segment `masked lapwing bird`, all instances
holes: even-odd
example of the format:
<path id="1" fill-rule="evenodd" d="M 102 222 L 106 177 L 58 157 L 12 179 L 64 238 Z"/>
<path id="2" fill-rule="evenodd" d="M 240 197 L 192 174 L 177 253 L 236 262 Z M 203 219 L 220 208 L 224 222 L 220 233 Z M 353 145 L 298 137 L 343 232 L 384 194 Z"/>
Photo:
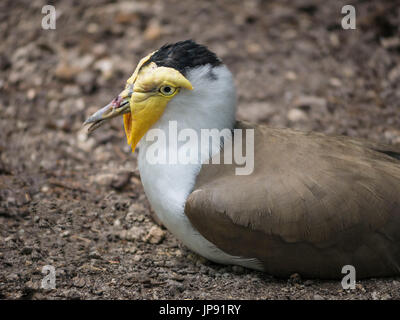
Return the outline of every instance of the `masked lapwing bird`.
<path id="1" fill-rule="evenodd" d="M 159 220 L 190 249 L 211 261 L 261 270 L 278 277 L 287 277 L 294 273 L 310 278 L 343 278 L 342 267 L 349 265 L 355 268 L 357 278 L 400 275 L 400 148 L 341 136 L 330 136 L 319 133 L 273 128 L 236 121 L 236 94 L 232 74 L 217 56 L 205 47 L 190 40 L 166 45 L 142 59 L 117 98 L 86 120 L 91 132 L 111 118 L 122 115 L 128 143 L 134 151 L 139 142 L 138 167 L 145 192 Z M 199 140 L 204 132 L 218 132 L 218 139 Z M 189 158 L 179 157 L 182 147 Z M 262 85 L 258 83 L 242 83 L 241 86 Z M 221 157 L 229 148 L 231 157 Z"/>

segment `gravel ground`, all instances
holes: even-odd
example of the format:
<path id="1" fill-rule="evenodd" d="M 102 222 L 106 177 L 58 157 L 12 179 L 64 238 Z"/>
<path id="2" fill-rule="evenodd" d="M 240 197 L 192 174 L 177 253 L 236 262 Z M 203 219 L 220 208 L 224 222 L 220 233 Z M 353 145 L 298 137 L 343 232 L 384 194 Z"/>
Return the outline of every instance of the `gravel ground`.
<path id="1" fill-rule="evenodd" d="M 239 118 L 278 127 L 287 127 L 367 138 L 376 141 L 400 145 L 400 1 L 353 1 L 357 11 L 357 30 L 342 30 L 341 25 L 343 1 L 177 1 L 55 1 L 58 18 L 55 30 L 43 30 L 41 9 L 48 1 L 22 1 L 2 0 L 0 7 L 0 299 L 327 299 L 400 299 L 400 278 L 359 280 L 355 290 L 342 290 L 339 281 L 306 280 L 294 275 L 289 279 L 276 279 L 268 275 L 237 267 L 216 265 L 189 251 L 156 221 L 142 188 L 135 158 L 126 144 L 121 119 L 116 119 L 90 137 L 82 126 L 84 119 L 119 93 L 140 58 L 165 43 L 191 38 L 208 46 L 219 55 L 234 73 L 239 95 Z M 56 289 L 41 289 L 42 269 L 47 264 L 56 268 Z"/>

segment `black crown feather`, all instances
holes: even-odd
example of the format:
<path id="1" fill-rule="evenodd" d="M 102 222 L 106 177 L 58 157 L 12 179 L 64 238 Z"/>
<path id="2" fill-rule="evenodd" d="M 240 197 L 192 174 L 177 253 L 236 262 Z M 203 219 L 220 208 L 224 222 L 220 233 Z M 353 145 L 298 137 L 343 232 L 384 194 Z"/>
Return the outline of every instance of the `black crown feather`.
<path id="1" fill-rule="evenodd" d="M 171 44 L 167 44 L 163 46 L 157 51 L 153 55 L 148 62 L 153 62 L 157 64 L 157 66 L 161 66 L 173 68 L 184 74 L 189 70 L 196 67 L 208 64 L 212 66 L 217 66 L 222 64 L 222 61 L 212 52 L 205 46 L 198 44 L 192 40 L 186 40 Z"/>

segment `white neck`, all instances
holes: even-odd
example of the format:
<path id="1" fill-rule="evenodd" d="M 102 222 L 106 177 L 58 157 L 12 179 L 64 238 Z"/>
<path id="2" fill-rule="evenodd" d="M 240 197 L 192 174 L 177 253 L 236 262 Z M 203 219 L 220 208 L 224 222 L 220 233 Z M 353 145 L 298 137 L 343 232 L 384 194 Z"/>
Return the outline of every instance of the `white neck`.
<path id="1" fill-rule="evenodd" d="M 155 212 L 164 225 L 192 250 L 212 260 L 222 263 L 229 263 L 229 257 L 201 236 L 191 225 L 184 212 L 184 207 L 186 199 L 192 190 L 201 167 L 201 163 L 206 155 L 196 164 L 149 164 L 145 155 L 148 148 L 153 142 L 146 141 L 146 135 L 140 143 L 139 162 L 139 169 L 146 194 Z M 164 113 L 160 119 L 153 127 L 162 130 L 166 133 L 167 141 L 166 149 L 170 148 L 168 137 L 169 121 L 177 121 L 177 131 L 188 128 L 195 130 L 200 137 L 200 129 L 232 129 L 235 123 L 236 103 L 236 94 L 231 73 L 225 66 L 211 67 L 207 65 L 192 70 L 186 75 L 193 87 L 193 91 L 182 90 L 169 102 Z"/>

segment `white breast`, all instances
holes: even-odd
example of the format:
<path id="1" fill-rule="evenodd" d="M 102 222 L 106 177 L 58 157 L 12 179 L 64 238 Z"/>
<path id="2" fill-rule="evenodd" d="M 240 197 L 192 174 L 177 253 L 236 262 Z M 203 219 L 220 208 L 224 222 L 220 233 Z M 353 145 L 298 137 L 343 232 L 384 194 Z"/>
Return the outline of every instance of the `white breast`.
<path id="1" fill-rule="evenodd" d="M 223 264 L 235 264 L 258 270 L 262 270 L 261 264 L 255 259 L 247 259 L 230 255 L 217 248 L 217 247 L 206 239 L 197 231 L 193 227 L 184 212 L 185 201 L 192 190 L 195 183 L 195 179 L 199 171 L 200 167 L 196 165 L 169 165 L 149 164 L 146 160 L 144 154 L 148 145 L 142 144 L 140 149 L 139 160 L 139 169 L 143 186 L 146 194 L 157 216 L 167 229 L 171 232 L 191 250 L 212 261 Z"/>

